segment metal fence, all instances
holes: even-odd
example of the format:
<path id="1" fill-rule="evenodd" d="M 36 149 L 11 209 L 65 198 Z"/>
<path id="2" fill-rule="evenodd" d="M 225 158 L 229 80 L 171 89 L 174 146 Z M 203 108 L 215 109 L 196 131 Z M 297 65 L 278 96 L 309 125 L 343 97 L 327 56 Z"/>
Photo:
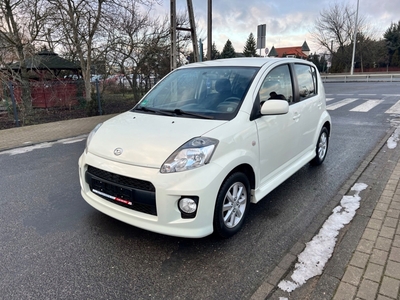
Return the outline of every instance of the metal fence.
<path id="1" fill-rule="evenodd" d="M 119 83 L 96 81 L 92 82 L 92 94 L 91 101 L 87 102 L 85 98 L 85 90 L 83 81 L 79 80 L 72 81 L 52 80 L 39 82 L 35 81 L 30 82 L 30 101 L 28 104 L 23 102 L 23 86 L 15 82 L 3 82 L 0 91 L 0 129 L 5 129 L 18 126 L 24 126 L 70 119 L 105 114 L 111 114 L 126 111 L 133 107 L 143 94 L 147 91 L 149 87 L 143 85 L 134 89 L 126 84 L 123 85 Z"/>
<path id="2" fill-rule="evenodd" d="M 346 83 L 351 82 L 400 82 L 400 73 L 396 74 L 388 73 L 383 74 L 366 73 L 362 74 L 356 74 L 352 75 L 348 74 L 321 74 L 322 81 L 325 83 L 334 82 L 342 82 Z"/>

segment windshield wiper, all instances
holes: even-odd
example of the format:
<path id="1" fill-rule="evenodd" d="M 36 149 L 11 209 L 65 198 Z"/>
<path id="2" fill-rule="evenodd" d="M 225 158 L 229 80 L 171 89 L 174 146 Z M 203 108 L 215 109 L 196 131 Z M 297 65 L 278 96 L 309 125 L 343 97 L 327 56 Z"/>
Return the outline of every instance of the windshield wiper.
<path id="1" fill-rule="evenodd" d="M 214 117 L 196 113 L 184 111 L 180 109 L 168 110 L 163 110 L 151 108 L 143 106 L 140 106 L 134 109 L 135 110 L 139 110 L 143 111 L 148 112 L 170 116 L 177 115 L 184 115 L 191 116 L 204 119 L 214 119 Z"/>
<path id="2" fill-rule="evenodd" d="M 201 114 L 190 112 L 185 111 L 180 109 L 173 109 L 175 110 L 170 110 L 167 112 L 171 112 L 176 114 L 177 115 L 183 115 L 192 116 L 205 119 L 214 119 L 214 117 Z"/>
<path id="3" fill-rule="evenodd" d="M 153 113 L 165 115 L 171 116 L 174 115 L 170 112 L 163 110 L 156 109 L 152 108 L 149 108 L 144 106 L 140 106 L 134 109 L 135 110 L 139 110 L 147 112 L 151 112 Z"/>

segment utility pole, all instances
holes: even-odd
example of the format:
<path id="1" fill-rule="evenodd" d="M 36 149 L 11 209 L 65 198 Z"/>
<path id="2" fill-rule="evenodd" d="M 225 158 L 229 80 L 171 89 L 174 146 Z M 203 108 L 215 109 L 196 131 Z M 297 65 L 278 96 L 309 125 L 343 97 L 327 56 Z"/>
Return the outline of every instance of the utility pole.
<path id="1" fill-rule="evenodd" d="M 195 26 L 195 22 L 193 10 L 192 0 L 187 0 L 188 10 L 189 17 L 190 23 L 190 29 L 193 47 L 194 61 L 194 62 L 198 62 L 199 60 L 199 50 L 198 43 Z M 182 29 L 180 30 L 184 30 L 186 29 Z"/>
<path id="2" fill-rule="evenodd" d="M 170 24 L 171 46 L 170 65 L 170 69 L 172 70 L 176 69 L 177 65 L 177 57 L 176 36 L 176 2 L 175 0 L 171 0 L 170 3 Z"/>
<path id="3" fill-rule="evenodd" d="M 359 5 L 359 0 L 357 0 L 357 8 L 355 20 L 355 27 L 354 31 L 353 48 L 352 58 L 351 69 L 351 75 L 353 75 L 354 69 L 355 51 L 356 50 L 357 36 L 358 15 Z"/>
<path id="4" fill-rule="evenodd" d="M 177 49 L 177 36 L 176 31 L 178 30 L 185 31 L 189 31 L 191 34 L 192 42 L 193 46 L 194 62 L 199 62 L 199 54 L 198 43 L 196 33 L 194 16 L 193 9 L 192 0 L 187 0 L 188 11 L 190 24 L 190 28 L 177 27 L 176 18 L 176 0 L 170 0 L 170 14 L 171 22 L 170 20 L 171 26 L 170 30 L 171 32 L 171 49 L 170 66 L 171 70 L 176 69 L 178 56 Z"/>
<path id="5" fill-rule="evenodd" d="M 212 53 L 212 0 L 208 0 L 208 9 L 207 28 L 207 60 L 211 60 Z"/>

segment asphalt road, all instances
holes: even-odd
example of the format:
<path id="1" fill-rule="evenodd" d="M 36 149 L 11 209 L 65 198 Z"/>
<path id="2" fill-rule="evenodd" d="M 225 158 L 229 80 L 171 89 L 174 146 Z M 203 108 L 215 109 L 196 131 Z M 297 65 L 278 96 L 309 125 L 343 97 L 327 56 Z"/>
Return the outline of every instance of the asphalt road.
<path id="1" fill-rule="evenodd" d="M 213 236 L 200 239 L 188 239 L 169 237 L 149 232 L 124 224 L 92 209 L 80 196 L 77 160 L 84 148 L 84 141 L 67 144 L 55 144 L 50 147 L 12 156 L 0 153 L 0 192 L 0 298 L 5 299 L 242 299 L 249 298 L 320 212 L 357 168 L 360 163 L 386 134 L 398 114 L 385 112 L 400 99 L 400 83 L 361 83 L 343 84 L 327 83 L 326 88 L 329 106 L 350 98 L 356 100 L 343 106 L 330 110 L 333 122 L 333 131 L 327 159 L 321 167 L 305 166 L 258 204 L 252 205 L 248 219 L 242 231 L 231 239 L 221 240 Z M 383 100 L 367 112 L 350 111 L 369 100 Z"/>

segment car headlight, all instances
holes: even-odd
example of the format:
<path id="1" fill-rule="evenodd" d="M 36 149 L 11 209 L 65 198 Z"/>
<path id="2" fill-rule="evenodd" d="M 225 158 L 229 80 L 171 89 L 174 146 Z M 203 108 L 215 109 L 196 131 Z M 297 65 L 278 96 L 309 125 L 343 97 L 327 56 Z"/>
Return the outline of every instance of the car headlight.
<path id="1" fill-rule="evenodd" d="M 101 126 L 104 123 L 101 123 L 97 124 L 95 128 L 90 132 L 86 141 L 85 152 L 86 154 L 88 151 L 88 147 L 94 135 Z"/>
<path id="2" fill-rule="evenodd" d="M 186 143 L 176 150 L 164 163 L 161 167 L 160 172 L 163 173 L 170 173 L 184 171 L 200 167 L 208 163 L 210 160 L 215 150 L 219 140 L 205 137 L 196 137 Z"/>

